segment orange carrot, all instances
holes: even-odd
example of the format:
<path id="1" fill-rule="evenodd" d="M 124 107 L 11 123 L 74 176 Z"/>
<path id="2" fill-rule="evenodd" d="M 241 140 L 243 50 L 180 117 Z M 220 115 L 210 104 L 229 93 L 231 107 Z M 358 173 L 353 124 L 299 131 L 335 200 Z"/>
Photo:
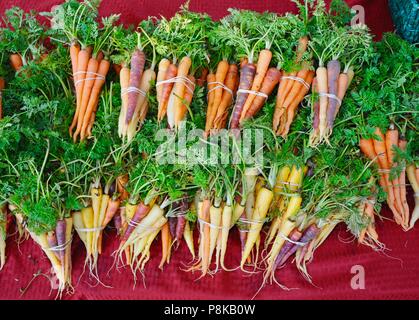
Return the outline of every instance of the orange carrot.
<path id="1" fill-rule="evenodd" d="M 197 85 L 202 87 L 205 84 L 208 73 L 209 72 L 207 68 L 203 68 L 205 69 L 202 69 L 200 77 L 197 80 Z"/>
<path id="2" fill-rule="evenodd" d="M 388 161 L 386 149 L 385 138 L 380 129 L 377 127 L 374 134 L 378 136 L 380 140 L 373 139 L 374 149 L 377 155 L 379 165 L 382 172 L 382 179 L 381 183 L 387 193 L 387 201 L 388 205 L 392 211 L 396 221 L 400 225 L 402 221 L 402 217 L 395 207 L 394 203 L 395 199 L 393 187 L 389 179 L 389 173 L 390 167 Z"/>
<path id="3" fill-rule="evenodd" d="M 217 110 L 216 116 L 214 120 L 214 128 L 220 129 L 221 120 L 225 117 L 223 116 L 228 113 L 227 109 L 230 105 L 233 100 L 233 96 L 232 94 L 235 90 L 236 84 L 238 77 L 238 68 L 236 64 L 231 64 L 228 70 L 225 81 L 225 86 L 232 91 L 224 90 L 220 104 Z"/>
<path id="4" fill-rule="evenodd" d="M 10 59 L 10 63 L 12 67 L 16 72 L 20 70 L 22 68 L 23 64 L 22 58 L 20 54 L 16 53 L 12 54 L 11 54 L 9 58 Z"/>
<path id="5" fill-rule="evenodd" d="M 191 75 L 186 76 L 192 82 L 187 84 L 187 88 L 185 92 L 183 100 L 185 101 L 182 105 L 180 110 L 176 115 L 178 118 L 175 120 L 177 124 L 178 123 L 184 119 L 190 105 L 192 101 L 194 91 L 194 87 L 191 85 L 194 84 L 195 86 L 196 81 L 195 77 Z"/>
<path id="6" fill-rule="evenodd" d="M 74 41 L 71 45 L 70 48 L 70 57 L 72 65 L 72 70 L 74 82 L 78 81 L 77 80 L 77 74 L 76 74 L 78 67 L 78 56 L 80 49 L 80 47 L 78 43 Z M 77 88 L 76 89 L 77 91 Z"/>
<path id="7" fill-rule="evenodd" d="M 88 63 L 87 73 L 86 74 L 83 83 L 84 81 L 82 96 L 81 100 L 80 107 L 77 117 L 77 125 L 76 130 L 73 136 L 73 140 L 76 141 L 78 134 L 81 132 L 83 119 L 85 115 L 91 94 L 92 89 L 95 82 L 96 74 L 98 70 L 99 65 L 97 59 L 91 58 Z"/>
<path id="8" fill-rule="evenodd" d="M 89 53 L 87 49 L 83 49 L 79 51 L 77 59 L 77 70 L 76 75 L 77 81 L 75 82 L 76 92 L 76 110 L 74 115 L 73 120 L 69 129 L 70 136 L 72 136 L 72 132 L 74 128 L 77 124 L 80 111 L 84 84 L 84 80 L 86 77 L 86 73 L 89 61 Z"/>
<path id="9" fill-rule="evenodd" d="M 83 141 L 86 135 L 86 130 L 89 124 L 90 124 L 90 120 L 94 111 L 97 106 L 99 99 L 102 86 L 105 82 L 106 76 L 109 70 L 110 66 L 110 62 L 104 58 L 100 63 L 97 73 L 99 74 L 95 78 L 94 85 L 91 91 L 90 97 L 86 111 L 82 120 L 83 121 L 81 129 L 81 141 Z"/>
<path id="10" fill-rule="evenodd" d="M 218 63 L 217 69 L 215 75 L 215 85 L 212 90 L 214 91 L 214 96 L 211 108 L 207 112 L 206 131 L 210 130 L 213 126 L 213 123 L 217 113 L 217 111 L 221 102 L 224 89 L 220 86 L 224 83 L 228 72 L 229 66 L 228 62 L 225 60 L 223 60 Z"/>
<path id="11" fill-rule="evenodd" d="M 256 67 L 256 73 L 250 90 L 257 92 L 259 91 L 265 78 L 267 72 L 272 58 L 272 52 L 268 49 L 263 49 L 259 54 L 258 61 Z M 257 97 L 253 94 L 250 94 L 247 99 L 243 107 L 243 110 L 241 114 L 240 120 L 243 120 L 245 116 L 253 101 Z"/>
<path id="12" fill-rule="evenodd" d="M 281 136 L 285 138 L 287 135 L 295 115 L 295 112 L 298 106 L 302 100 L 303 100 L 309 89 L 307 87 L 303 86 L 295 98 L 291 105 L 287 107 L 287 113 L 286 122 L 283 131 L 281 132 Z M 310 85 L 314 77 L 314 73 L 313 71 L 309 71 L 306 78 L 305 79 L 306 83 Z"/>
<path id="13" fill-rule="evenodd" d="M 394 124 L 391 124 L 385 135 L 385 142 L 387 154 L 387 159 L 390 168 L 397 166 L 394 162 L 394 152 L 393 148 L 398 147 L 399 139 L 399 134 L 397 129 L 395 129 Z M 404 212 L 404 208 L 400 196 L 400 189 L 399 180 L 397 176 L 391 182 L 393 186 L 394 195 L 395 201 L 395 206 L 397 210 L 402 216 L 404 222 L 408 221 L 408 212 Z M 406 226 L 407 229 L 407 223 Z"/>
<path id="14" fill-rule="evenodd" d="M 205 128 L 205 132 L 208 133 L 211 128 L 210 117 L 209 115 L 213 112 L 212 111 L 214 103 L 215 96 L 215 92 L 214 88 L 216 87 L 215 81 L 216 77 L 214 73 L 209 73 L 207 76 L 207 87 L 208 93 L 207 104 L 206 121 Z"/>
<path id="15" fill-rule="evenodd" d="M 174 124 L 176 128 L 178 125 L 177 119 L 178 121 L 181 117 L 179 115 L 182 111 L 183 100 L 187 85 L 191 85 L 187 81 L 183 80 L 174 84 L 173 89 L 171 93 L 173 96 L 173 104 L 172 109 L 174 112 L 175 118 L 174 116 L 175 122 Z M 192 59 L 188 56 L 184 56 L 179 63 L 177 77 L 187 77 L 192 64 Z"/>
<path id="16" fill-rule="evenodd" d="M 159 82 L 165 79 L 166 74 L 167 70 L 170 65 L 170 61 L 168 59 L 164 58 L 159 62 L 158 69 L 157 77 L 156 81 Z M 162 90 L 163 89 L 162 85 L 157 85 L 156 88 L 156 96 L 159 107 L 160 107 L 161 102 Z"/>
<path id="17" fill-rule="evenodd" d="M 120 208 L 120 199 L 118 198 L 110 198 L 108 204 L 105 215 L 102 225 L 103 227 L 107 225 L 112 219 Z"/>
<path id="18" fill-rule="evenodd" d="M 276 132 L 278 129 L 278 125 L 279 127 L 280 120 L 285 110 L 282 103 L 282 99 L 285 94 L 285 89 L 288 79 L 281 79 L 277 93 L 276 102 L 273 119 L 273 130 Z M 290 76 L 289 75 L 289 73 L 285 72 L 284 73 L 282 77 Z"/>
<path id="19" fill-rule="evenodd" d="M 160 101 L 158 112 L 158 120 L 159 122 L 163 119 L 166 114 L 167 110 L 167 106 L 170 95 L 171 92 L 174 85 L 174 83 L 164 83 L 162 86 L 161 100 Z M 170 64 L 166 72 L 164 80 L 168 80 L 173 78 L 176 77 L 178 68 L 175 64 Z"/>
<path id="20" fill-rule="evenodd" d="M 375 161 L 377 156 L 375 151 L 374 149 L 373 140 L 371 139 L 364 139 L 362 138 L 361 137 L 359 147 L 360 145 L 360 149 L 371 161 Z"/>
<path id="21" fill-rule="evenodd" d="M 169 225 L 167 221 L 163 226 L 161 230 L 161 234 L 162 250 L 162 257 L 159 266 L 160 269 L 163 269 L 163 266 L 167 258 L 169 249 L 169 241 L 168 241 L 170 234 Z"/>
<path id="22" fill-rule="evenodd" d="M 349 77 L 347 73 L 342 73 L 339 75 L 338 82 L 338 86 L 337 97 L 342 101 L 345 95 L 350 83 L 348 82 L 350 81 Z M 341 105 L 338 104 L 336 107 L 335 111 L 334 118 L 335 119 L 339 111 Z"/>
<path id="23" fill-rule="evenodd" d="M 267 72 L 262 84 L 260 88 L 260 92 L 269 96 L 272 92 L 278 83 L 280 79 L 281 72 L 277 68 L 271 67 Z M 262 96 L 257 96 L 253 101 L 247 111 L 245 115 L 243 114 L 243 119 L 248 119 L 254 116 L 262 107 L 267 100 Z M 243 113 L 246 111 L 243 109 Z"/>
<path id="24" fill-rule="evenodd" d="M 308 90 L 303 84 L 298 81 L 292 80 L 293 84 L 291 89 L 287 97 L 284 101 L 282 107 L 282 115 L 280 119 L 279 126 L 277 130 L 277 135 L 286 135 L 287 131 L 285 128 L 287 124 L 290 125 L 293 119 L 293 114 L 295 111 L 295 109 L 308 91 Z M 301 69 L 297 74 L 297 76 L 305 81 L 310 85 L 314 76 L 308 69 Z M 288 110 L 291 105 L 294 110 L 290 111 L 291 118 L 289 117 Z M 303 94 L 301 98 L 302 92 Z"/>

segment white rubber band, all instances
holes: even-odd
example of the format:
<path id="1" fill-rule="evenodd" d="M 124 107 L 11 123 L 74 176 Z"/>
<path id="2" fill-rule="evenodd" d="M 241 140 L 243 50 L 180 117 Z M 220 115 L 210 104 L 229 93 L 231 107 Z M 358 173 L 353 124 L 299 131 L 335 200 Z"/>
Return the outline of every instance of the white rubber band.
<path id="1" fill-rule="evenodd" d="M 105 78 L 104 76 L 94 72 L 86 72 L 86 74 L 93 75 L 96 77 L 85 77 L 87 78 L 77 80 L 74 85 L 77 86 L 82 82 L 84 81 L 95 80 L 105 80 Z"/>
<path id="2" fill-rule="evenodd" d="M 328 93 L 322 92 L 318 93 L 320 95 L 318 96 L 323 96 L 336 100 L 338 102 L 339 106 L 342 104 L 342 100 L 337 97 L 336 95 Z"/>
<path id="3" fill-rule="evenodd" d="M 147 93 L 142 90 L 138 88 L 131 86 L 130 87 L 124 88 L 121 90 L 121 96 L 122 96 L 131 92 L 135 92 L 140 94 L 141 95 L 145 97 Z"/>
<path id="4" fill-rule="evenodd" d="M 59 245 L 49 248 L 43 248 L 43 250 L 52 251 L 62 251 L 66 249 L 68 247 L 72 240 L 72 236 L 68 241 L 61 245 Z"/>
<path id="5" fill-rule="evenodd" d="M 310 85 L 302 78 L 293 76 L 283 76 L 282 75 L 281 80 L 286 79 L 293 80 L 299 82 L 305 86 L 308 91 L 310 89 Z"/>
<path id="6" fill-rule="evenodd" d="M 141 235 L 141 231 L 147 230 L 154 231 L 160 230 L 160 228 L 152 227 L 154 226 L 149 226 L 139 223 L 135 228 L 135 232 L 140 235 Z"/>
<path id="7" fill-rule="evenodd" d="M 81 232 L 94 232 L 101 231 L 105 228 L 103 225 L 102 227 L 92 228 L 75 228 L 76 231 Z"/>
<path id="8" fill-rule="evenodd" d="M 268 94 L 267 96 L 265 93 L 249 90 L 244 89 L 240 89 L 237 91 L 237 95 L 241 93 L 245 93 L 252 94 L 258 96 L 260 96 L 266 99 L 268 98 Z"/>
<path id="9" fill-rule="evenodd" d="M 279 182 L 282 184 L 298 187 L 300 187 L 300 184 L 298 184 L 290 182 L 284 181 Z"/>
<path id="10" fill-rule="evenodd" d="M 309 242 L 304 242 L 294 241 L 289 238 L 282 233 L 283 232 L 278 232 L 278 235 L 284 239 L 285 240 L 296 245 L 301 246 L 301 247 L 306 245 Z"/>
<path id="11" fill-rule="evenodd" d="M 241 218 L 240 217 L 238 221 L 243 223 L 246 224 L 263 224 L 267 221 L 269 220 L 266 218 L 259 221 L 260 220 L 245 219 Z"/>
<path id="12" fill-rule="evenodd" d="M 199 218 L 198 217 L 198 221 L 203 224 L 207 225 L 211 228 L 216 229 L 223 230 L 225 229 L 230 230 L 230 227 L 217 226 L 217 225 L 212 224 L 209 222 L 203 220 Z"/>
<path id="13" fill-rule="evenodd" d="M 73 72 L 73 77 L 80 74 L 85 74 L 88 72 L 86 71 L 78 71 L 74 73 Z"/>
<path id="14" fill-rule="evenodd" d="M 392 171 L 389 169 L 378 169 L 378 172 L 381 173 L 389 173 Z"/>
<path id="15" fill-rule="evenodd" d="M 156 82 L 156 86 L 157 86 L 168 83 L 183 83 L 186 87 L 192 94 L 194 93 L 195 85 L 190 79 L 184 76 L 178 76 L 165 80 L 158 81 Z"/>
<path id="16" fill-rule="evenodd" d="M 176 214 L 178 213 L 171 213 L 173 214 L 168 214 L 165 216 L 169 218 L 182 217 L 187 216 L 187 214 L 185 213 Z"/>
<path id="17" fill-rule="evenodd" d="M 217 89 L 222 88 L 222 89 L 227 91 L 232 97 L 233 95 L 233 91 L 222 83 L 217 81 L 213 82 L 209 82 L 206 84 L 210 85 L 211 84 L 215 84 L 217 85 L 213 88 L 209 89 L 207 95 L 211 92 Z"/>

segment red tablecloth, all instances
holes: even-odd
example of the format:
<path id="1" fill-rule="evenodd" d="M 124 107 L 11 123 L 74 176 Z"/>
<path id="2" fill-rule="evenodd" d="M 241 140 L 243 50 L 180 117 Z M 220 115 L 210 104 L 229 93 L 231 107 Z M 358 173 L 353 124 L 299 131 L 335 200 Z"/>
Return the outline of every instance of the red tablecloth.
<path id="1" fill-rule="evenodd" d="M 256 298 L 265 299 L 419 299 L 419 228 L 405 233 L 392 221 L 379 221 L 376 226 L 382 241 L 389 249 L 382 253 L 374 252 L 369 248 L 352 243 L 346 243 L 348 236 L 343 226 L 339 226 L 326 242 L 316 252 L 314 261 L 309 267 L 315 286 L 309 284 L 302 278 L 293 265 L 288 265 L 276 274 L 279 281 L 295 290 L 284 291 L 274 285 L 265 287 Z M 127 269 L 113 270 L 107 274 L 114 261 L 110 254 L 118 247 L 113 231 L 108 231 L 104 239 L 104 252 L 99 261 L 99 273 L 103 282 L 113 288 L 106 288 L 100 285 L 92 287 L 85 275 L 78 281 L 82 271 L 85 252 L 79 239 L 75 239 L 73 246 L 73 276 L 75 287 L 75 295 L 63 297 L 67 299 L 250 299 L 261 285 L 261 274 L 256 274 L 250 277 L 239 271 L 231 272 L 220 272 L 213 277 L 207 277 L 196 282 L 197 274 L 192 275 L 181 270 L 183 263 L 190 262 L 190 256 L 184 244 L 174 253 L 170 264 L 161 272 L 157 267 L 161 255 L 159 242 L 153 243 L 152 258 L 147 265 L 143 282 L 140 275 L 135 289 L 131 272 Z M 50 292 L 49 282 L 43 277 L 38 277 L 21 298 L 19 289 L 26 286 L 34 274 L 39 271 L 48 272 L 50 267 L 46 258 L 30 239 L 18 247 L 14 237 L 9 237 L 7 245 L 8 260 L 5 267 L 0 273 L 0 299 L 53 299 L 56 292 Z M 133 23 L 149 15 L 172 15 L 183 1 L 176 0 L 146 1 L 103 0 L 101 13 L 105 15 L 116 12 L 121 14 L 122 22 Z M 205 1 L 191 0 L 191 9 L 208 12 L 215 18 L 223 16 L 227 8 L 231 7 L 282 12 L 296 9 L 290 1 L 251 1 L 247 0 L 231 1 Z M 384 31 L 393 30 L 386 0 L 348 0 L 349 5 L 361 4 L 365 9 L 366 21 L 378 39 Z M 0 0 L 0 13 L 14 4 L 28 9 L 46 10 L 61 0 Z M 365 290 L 355 290 L 351 289 L 351 267 L 359 264 L 365 268 Z M 228 249 L 227 266 L 236 266 L 239 262 L 239 241 L 237 232 L 233 231 Z M 389 211 L 382 211 L 383 215 L 389 217 Z"/>

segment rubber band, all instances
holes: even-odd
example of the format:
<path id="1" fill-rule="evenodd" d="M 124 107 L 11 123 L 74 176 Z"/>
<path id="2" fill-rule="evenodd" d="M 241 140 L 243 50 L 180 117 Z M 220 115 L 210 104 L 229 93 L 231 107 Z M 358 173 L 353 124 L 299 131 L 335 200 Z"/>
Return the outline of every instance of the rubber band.
<path id="1" fill-rule="evenodd" d="M 72 240 L 72 236 L 68 241 L 63 244 L 48 248 L 43 248 L 43 250 L 52 251 L 62 251 L 66 249 L 68 247 Z"/>
<path id="2" fill-rule="evenodd" d="M 178 213 L 171 213 L 173 214 L 168 214 L 165 216 L 170 218 L 173 217 L 183 217 L 188 215 L 186 213 L 182 213 L 176 214 Z"/>
<path id="3" fill-rule="evenodd" d="M 419 192 L 415 192 L 417 193 L 414 193 L 414 197 L 419 197 Z"/>
<path id="4" fill-rule="evenodd" d="M 245 224 L 263 224 L 269 220 L 266 218 L 259 221 L 260 220 L 255 220 L 243 218 L 239 218 L 239 220 L 237 220 Z"/>
<path id="5" fill-rule="evenodd" d="M 131 86 L 130 87 L 124 88 L 121 90 L 121 96 L 122 96 L 129 93 L 134 92 L 138 93 L 144 97 L 146 96 L 146 92 L 138 88 Z"/>
<path id="6" fill-rule="evenodd" d="M 302 247 L 306 245 L 309 242 L 304 242 L 294 241 L 289 238 L 282 233 L 283 232 L 278 232 L 279 236 L 283 238 L 285 240 L 289 242 Z"/>
<path id="7" fill-rule="evenodd" d="M 146 231 L 150 230 L 151 232 L 159 230 L 160 228 L 155 227 L 153 226 L 149 226 L 139 223 L 135 228 L 135 232 L 140 235 L 141 235 L 141 231 L 148 230 Z"/>
<path id="8" fill-rule="evenodd" d="M 266 99 L 269 98 L 267 97 L 269 96 L 264 93 L 251 90 L 241 89 L 240 88 L 237 92 L 237 96 L 240 93 L 245 93 L 252 94 L 258 96 L 260 96 Z"/>
<path id="9" fill-rule="evenodd" d="M 74 85 L 77 86 L 82 82 L 84 81 L 95 80 L 105 80 L 106 78 L 102 75 L 95 72 L 86 72 L 86 74 L 94 75 L 97 77 L 85 77 L 87 78 L 77 80 Z"/>
<path id="10" fill-rule="evenodd" d="M 389 173 L 392 171 L 389 169 L 378 169 L 378 172 L 381 173 Z"/>
<path id="11" fill-rule="evenodd" d="M 79 74 L 85 74 L 88 72 L 86 71 L 78 71 L 74 73 L 73 72 L 73 77 Z"/>
<path id="12" fill-rule="evenodd" d="M 293 76 L 285 76 L 281 77 L 281 80 L 286 79 L 288 79 L 296 81 L 302 84 L 303 84 L 304 88 L 305 86 L 308 91 L 310 89 L 310 85 L 302 78 Z"/>
<path id="13" fill-rule="evenodd" d="M 279 182 L 282 184 L 298 187 L 300 187 L 300 184 L 298 184 L 290 182 L 284 181 Z"/>
<path id="14" fill-rule="evenodd" d="M 178 76 L 165 80 L 158 81 L 156 82 L 156 86 L 157 86 L 168 83 L 183 83 L 188 90 L 193 94 L 194 92 L 195 87 L 195 83 L 193 82 L 188 78 L 184 76 Z M 189 82 L 189 86 L 188 84 Z"/>
<path id="15" fill-rule="evenodd" d="M 214 229 L 225 230 L 225 229 L 230 230 L 230 227 L 219 226 L 212 224 L 211 223 L 206 221 L 199 218 L 198 219 L 198 220 L 200 223 L 208 225 L 209 227 Z"/>
<path id="16" fill-rule="evenodd" d="M 217 81 L 213 82 L 209 82 L 207 83 L 208 85 L 212 84 L 216 84 L 218 85 L 213 88 L 209 90 L 208 91 L 207 95 L 211 92 L 219 88 L 223 88 L 222 89 L 227 91 L 232 97 L 233 95 L 233 91 L 222 83 Z"/>
<path id="17" fill-rule="evenodd" d="M 102 227 L 90 228 L 75 228 L 76 231 L 81 232 L 94 232 L 101 231 L 106 227 L 104 226 L 100 226 Z"/>
<path id="18" fill-rule="evenodd" d="M 321 93 L 320 91 L 319 96 L 323 96 L 336 100 L 338 102 L 339 106 L 342 104 L 342 100 L 335 95 L 333 94 L 322 92 Z"/>

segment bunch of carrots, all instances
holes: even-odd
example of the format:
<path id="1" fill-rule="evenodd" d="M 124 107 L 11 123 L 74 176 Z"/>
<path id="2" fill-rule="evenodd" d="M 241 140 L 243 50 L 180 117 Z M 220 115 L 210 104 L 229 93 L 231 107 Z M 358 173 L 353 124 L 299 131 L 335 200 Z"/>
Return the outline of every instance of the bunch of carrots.
<path id="1" fill-rule="evenodd" d="M 129 200 L 126 205 L 124 214 L 121 218 L 122 225 L 122 229 L 120 245 L 116 253 L 116 258 L 121 262 L 125 254 L 126 263 L 130 266 L 135 280 L 137 271 L 143 272 L 145 265 L 150 258 L 150 248 L 154 240 L 161 231 L 162 235 L 162 247 L 164 250 L 160 267 L 165 263 L 170 261 L 170 241 L 169 235 L 166 229 L 168 228 L 165 212 L 168 202 L 164 200 L 159 203 L 157 197 L 154 196 L 154 191 L 152 190 L 144 201 L 135 201 Z"/>
<path id="2" fill-rule="evenodd" d="M 406 171 L 404 166 L 399 175 L 397 176 L 390 170 L 398 165 L 395 161 L 395 157 L 397 148 L 404 151 L 407 143 L 392 123 L 384 136 L 381 129 L 377 127 L 374 132 L 374 137 L 370 139 L 360 139 L 360 148 L 362 153 L 372 161 L 378 163 L 380 177 L 379 182 L 381 186 L 387 194 L 387 203 L 393 214 L 396 223 L 402 226 L 405 231 L 409 228 L 409 209 L 406 197 Z"/>
<path id="3" fill-rule="evenodd" d="M 154 58 L 149 68 L 145 70 L 146 56 L 141 46 L 138 46 L 131 55 L 131 68 L 124 64 L 120 70 L 121 96 L 122 103 L 118 126 L 118 133 L 121 138 L 131 141 L 145 119 L 148 111 L 149 106 L 147 96 L 151 88 L 152 83 L 156 80 L 156 74 L 154 70 L 155 66 Z"/>
<path id="4" fill-rule="evenodd" d="M 175 244 L 177 248 L 185 235 L 185 240 L 193 256 L 194 256 L 194 250 L 193 237 L 190 228 L 189 223 L 186 218 L 186 215 L 189 209 L 189 203 L 187 195 L 183 195 L 181 199 L 177 200 L 172 203 L 172 208 L 170 215 L 166 214 L 168 221 L 163 227 L 161 232 L 162 246 L 162 256 L 161 261 L 159 267 L 163 269 L 164 262 L 168 260 L 168 256 L 170 259 L 170 250 Z"/>
<path id="5" fill-rule="evenodd" d="M 280 169 L 276 178 L 276 182 L 274 190 L 275 198 L 279 213 L 273 219 L 265 242 L 265 246 L 268 251 L 266 258 L 266 262 L 267 266 L 264 275 L 263 284 L 269 279 L 274 280 L 275 271 L 284 264 L 291 255 L 295 253 L 298 248 L 297 242 L 310 242 L 316 234 L 314 226 L 310 226 L 305 230 L 299 230 L 295 217 L 299 212 L 302 202 L 302 198 L 300 190 L 307 167 L 298 167 L 294 165 L 290 168 L 289 166 L 285 166 Z"/>
<path id="6" fill-rule="evenodd" d="M 57 221 L 56 229 L 47 233 L 37 234 L 27 229 L 31 237 L 42 249 L 48 258 L 53 268 L 53 270 L 58 280 L 58 287 L 57 296 L 60 297 L 66 288 L 72 290 L 72 279 L 71 274 L 72 270 L 71 249 L 73 225 L 73 219 L 71 218 L 63 218 Z M 22 214 L 17 213 L 15 216 L 18 221 L 22 224 L 24 223 Z M 8 208 L 12 210 L 14 208 Z"/>
<path id="7" fill-rule="evenodd" d="M 315 146 L 324 141 L 328 142 L 328 137 L 332 134 L 335 118 L 338 113 L 347 90 L 354 76 L 354 73 L 352 67 L 341 72 L 341 65 L 338 59 L 333 59 L 328 62 L 326 68 L 320 60 L 319 66 L 316 70 L 316 76 L 313 81 L 313 92 L 318 95 L 318 99 L 313 105 L 313 129 L 310 135 L 310 145 Z"/>
<path id="8" fill-rule="evenodd" d="M 362 229 L 358 238 L 358 243 L 364 244 L 376 249 L 377 244 L 381 245 L 378 239 L 378 234 L 375 228 L 375 217 L 376 213 L 374 207 L 376 200 L 376 198 L 373 194 L 366 199 L 360 202 L 359 209 L 361 217 L 366 217 L 369 221 L 367 226 L 363 229 Z"/>
<path id="9" fill-rule="evenodd" d="M 81 48 L 77 42 L 73 42 L 70 47 L 70 55 L 72 66 L 73 77 L 76 95 L 76 108 L 72 122 L 69 128 L 69 132 L 75 143 L 80 135 L 80 141 L 85 141 L 83 140 L 91 135 L 93 126 L 99 101 L 100 94 L 110 67 L 110 61 L 104 56 L 103 52 L 92 53 L 92 47 Z"/>
<path id="10" fill-rule="evenodd" d="M 181 122 L 185 119 L 190 104 L 193 98 L 195 87 L 196 79 L 190 72 L 192 61 L 189 56 L 184 56 L 177 65 L 175 60 L 171 61 L 169 59 L 163 58 L 158 65 L 158 69 L 156 87 L 157 92 L 158 112 L 157 118 L 160 123 L 166 116 L 169 129 L 177 128 Z"/>
<path id="11" fill-rule="evenodd" d="M 280 80 L 281 72 L 278 68 L 274 67 L 268 68 L 272 59 L 272 52 L 269 46 L 259 52 L 257 63 L 256 66 L 250 58 L 242 61 L 240 71 L 240 78 L 237 96 L 229 125 L 230 129 L 238 129 L 240 125 L 243 121 L 251 118 L 262 108 L 268 97 L 272 92 Z"/>
<path id="12" fill-rule="evenodd" d="M 296 113 L 297 108 L 309 90 L 315 73 L 310 69 L 310 65 L 307 63 L 303 63 L 302 69 L 297 72 L 284 72 L 278 89 L 274 114 L 273 119 L 273 131 L 279 136 L 286 138 Z M 295 65 L 299 65 L 302 61 L 303 55 L 306 51 L 308 46 L 308 37 L 305 36 L 300 38 L 296 54 Z"/>
<path id="13" fill-rule="evenodd" d="M 234 98 L 234 93 L 237 89 L 238 81 L 238 67 L 234 64 L 230 64 L 225 58 L 218 63 L 215 73 L 210 72 L 207 76 L 208 102 L 208 106 L 206 116 L 206 120 L 205 129 L 206 135 L 210 134 L 211 130 L 217 131 L 226 127 L 228 118 L 229 108 Z"/>
<path id="14" fill-rule="evenodd" d="M 90 203 L 79 211 L 73 212 L 72 216 L 75 229 L 86 249 L 86 258 L 85 263 L 88 264 L 90 274 L 97 277 L 97 267 L 98 257 L 102 251 L 102 237 L 104 229 L 119 211 L 120 205 L 120 193 L 115 188 L 115 183 L 106 185 L 104 189 L 102 189 L 99 178 L 91 185 L 90 192 Z"/>

